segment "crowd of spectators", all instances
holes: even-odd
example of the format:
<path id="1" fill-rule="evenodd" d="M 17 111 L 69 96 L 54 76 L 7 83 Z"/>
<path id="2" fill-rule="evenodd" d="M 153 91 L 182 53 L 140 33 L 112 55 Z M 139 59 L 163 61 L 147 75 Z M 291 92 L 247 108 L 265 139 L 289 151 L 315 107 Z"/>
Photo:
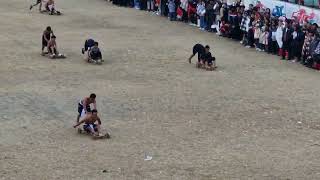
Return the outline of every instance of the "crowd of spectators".
<path id="1" fill-rule="evenodd" d="M 287 60 L 293 62 L 299 62 L 308 67 L 320 70 L 320 38 L 318 25 L 314 23 L 303 22 L 302 24 L 294 19 L 288 19 L 285 17 L 277 17 L 273 16 L 270 9 L 250 4 L 249 7 L 245 7 L 241 0 L 235 0 L 232 4 L 228 4 L 221 0 L 112 0 L 115 5 L 134 7 L 141 10 L 146 10 L 167 17 L 172 21 L 182 21 L 198 27 L 200 30 L 214 32 L 221 36 L 239 41 L 247 48 L 254 48 L 259 51 L 280 56 L 282 60 Z"/>

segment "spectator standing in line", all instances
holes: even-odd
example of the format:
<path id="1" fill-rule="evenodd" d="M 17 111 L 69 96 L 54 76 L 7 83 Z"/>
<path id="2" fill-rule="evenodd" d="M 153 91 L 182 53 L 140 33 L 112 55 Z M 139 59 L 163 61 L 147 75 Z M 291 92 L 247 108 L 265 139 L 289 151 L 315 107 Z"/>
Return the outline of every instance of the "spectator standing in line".
<path id="1" fill-rule="evenodd" d="M 176 19 L 176 6 L 174 0 L 169 0 L 168 4 L 169 14 L 170 21 L 175 21 Z"/>
<path id="2" fill-rule="evenodd" d="M 200 20 L 200 28 L 201 30 L 205 30 L 206 25 L 205 24 L 205 12 L 206 14 L 205 4 L 203 0 L 200 0 L 198 4 L 197 5 L 197 15 L 199 16 Z"/>
<path id="3" fill-rule="evenodd" d="M 206 8 L 205 18 L 207 23 L 206 22 L 207 27 L 206 25 L 206 31 L 207 29 L 210 33 L 212 29 L 211 25 L 212 26 L 213 25 L 215 17 L 213 6 L 214 6 L 214 2 L 212 1 L 210 1 Z"/>
<path id="4" fill-rule="evenodd" d="M 294 27 L 293 36 L 292 47 L 291 45 L 292 49 L 292 57 L 297 59 L 297 61 L 300 61 L 301 59 L 302 48 L 303 46 L 305 35 L 301 29 L 300 25 L 298 24 L 297 23 Z"/>
<path id="5" fill-rule="evenodd" d="M 279 52 L 278 53 L 280 57 L 282 54 L 282 50 L 283 52 L 282 48 L 283 44 L 282 36 L 283 38 L 283 19 L 281 19 L 279 18 L 278 26 L 276 32 L 276 40 L 279 48 Z"/>
<path id="6" fill-rule="evenodd" d="M 154 0 L 147 0 L 147 9 L 150 13 L 151 10 L 153 13 L 154 9 L 154 4 L 155 4 Z"/>
<path id="7" fill-rule="evenodd" d="M 277 27 L 275 22 L 273 22 L 270 29 L 269 28 L 268 42 L 269 46 L 268 47 L 268 52 L 274 54 L 274 55 L 277 54 L 278 50 L 278 46 L 276 38 L 276 35 Z"/>
<path id="8" fill-rule="evenodd" d="M 283 43 L 282 50 L 282 59 L 286 59 L 287 57 L 287 60 L 291 60 L 292 58 L 292 49 L 291 45 L 292 43 L 293 37 L 292 35 L 293 31 L 291 27 L 291 21 L 289 20 L 288 19 L 285 23 L 285 27 L 283 31 L 283 35 L 282 39 Z"/>

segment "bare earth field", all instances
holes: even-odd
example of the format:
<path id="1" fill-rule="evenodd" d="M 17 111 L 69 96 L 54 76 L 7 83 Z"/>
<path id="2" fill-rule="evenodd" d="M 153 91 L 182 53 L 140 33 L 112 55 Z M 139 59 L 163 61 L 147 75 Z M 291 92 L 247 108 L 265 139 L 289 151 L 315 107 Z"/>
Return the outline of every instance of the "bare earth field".
<path id="1" fill-rule="evenodd" d="M 30 13 L 28 9 L 30 1 L 20 0 L 0 0 L 0 47 L 2 55 L 0 61 L 0 179 L 9 180 L 83 179 L 88 180 L 122 179 L 197 180 L 226 179 L 256 180 L 320 179 L 320 124 L 319 120 L 320 96 L 320 73 L 303 67 L 297 64 L 278 60 L 279 58 L 243 48 L 240 44 L 217 36 L 211 33 L 205 33 L 182 23 L 170 22 L 165 18 L 132 9 L 115 7 L 103 0 L 56 0 L 57 6 L 65 15 L 61 16 L 50 16 L 38 13 L 36 8 Z M 78 134 L 72 126 L 76 120 L 78 100 L 93 92 L 97 94 L 98 109 L 103 122 L 103 127 L 111 132 L 112 140 L 93 140 L 87 136 Z M 187 63 L 193 45 L 198 42 L 210 45 L 213 53 L 217 58 L 219 69 L 213 72 L 202 71 Z M 56 35 L 59 49 L 69 57 L 64 60 L 50 60 L 40 55 L 41 35 L 47 25 L 51 25 Z M 86 64 L 79 50 L 88 36 L 99 41 L 106 63 L 100 66 Z M 145 154 L 153 157 L 152 161 L 144 161 Z"/>

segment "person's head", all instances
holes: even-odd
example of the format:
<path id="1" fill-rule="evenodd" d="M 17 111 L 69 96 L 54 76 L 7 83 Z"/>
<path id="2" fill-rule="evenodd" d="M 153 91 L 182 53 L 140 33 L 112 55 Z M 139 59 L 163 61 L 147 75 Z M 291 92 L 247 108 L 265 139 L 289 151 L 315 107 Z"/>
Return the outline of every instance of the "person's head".
<path id="1" fill-rule="evenodd" d="M 319 26 L 315 23 L 313 23 L 311 27 L 313 29 L 311 30 L 316 30 L 318 27 Z"/>
<path id="2" fill-rule="evenodd" d="M 282 18 L 280 19 L 279 17 L 278 25 L 279 27 L 283 26 L 283 19 Z"/>
<path id="3" fill-rule="evenodd" d="M 50 26 L 49 26 L 45 29 L 50 32 L 52 31 L 52 30 Z"/>
<path id="4" fill-rule="evenodd" d="M 51 38 L 52 40 L 56 40 L 56 36 L 54 35 L 52 35 Z"/>
<path id="5" fill-rule="evenodd" d="M 99 43 L 98 45 L 98 42 L 94 42 L 94 46 L 97 47 L 98 47 Z"/>
<path id="6" fill-rule="evenodd" d="M 211 50 L 210 49 L 209 45 L 206 45 L 205 48 L 206 53 L 207 53 Z"/>
<path id="7" fill-rule="evenodd" d="M 288 28 L 291 26 L 291 22 L 288 18 L 285 22 L 285 27 Z"/>
<path id="8" fill-rule="evenodd" d="M 93 109 L 91 112 L 94 117 L 96 117 L 98 112 L 96 109 Z"/>
<path id="9" fill-rule="evenodd" d="M 91 95 L 90 93 L 90 98 L 93 102 L 95 100 L 96 96 L 97 95 L 93 93 Z"/>
<path id="10" fill-rule="evenodd" d="M 255 14 L 254 13 L 250 13 L 252 14 L 250 15 L 253 20 L 255 18 Z"/>
<path id="11" fill-rule="evenodd" d="M 270 14 L 271 10 L 268 8 L 267 7 L 265 12 L 269 14 Z"/>
<path id="12" fill-rule="evenodd" d="M 315 31 L 310 29 L 308 32 L 308 36 L 311 37 L 313 37 L 315 35 Z"/>

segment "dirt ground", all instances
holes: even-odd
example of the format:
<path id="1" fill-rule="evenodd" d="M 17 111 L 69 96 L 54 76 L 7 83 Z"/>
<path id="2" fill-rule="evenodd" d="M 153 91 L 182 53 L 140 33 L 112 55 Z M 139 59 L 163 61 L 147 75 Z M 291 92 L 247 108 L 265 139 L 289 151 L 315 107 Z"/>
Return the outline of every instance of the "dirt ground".
<path id="1" fill-rule="evenodd" d="M 30 13 L 28 9 L 30 1 L 20 0 L 1 0 L 0 5 L 0 47 L 2 56 L 0 62 L 0 179 L 6 180 L 87 179 L 103 180 L 108 179 L 210 180 L 215 179 L 267 180 L 320 179 L 320 125 L 319 121 L 320 95 L 319 72 L 305 68 L 298 64 L 280 61 L 278 57 L 243 48 L 239 43 L 204 32 L 183 23 L 170 22 L 165 18 L 132 9 L 115 7 L 103 0 L 56 0 L 57 6 L 64 14 L 63 16 L 50 16 L 38 13 L 36 8 Z M 87 136 L 78 134 L 72 126 L 76 120 L 78 99 L 96 92 L 99 113 L 102 118 L 104 128 L 110 131 L 112 140 L 93 140 Z M 213 72 L 202 71 L 187 63 L 193 45 L 198 42 L 210 45 L 213 53 L 217 58 L 218 70 Z M 56 35 L 59 49 L 69 57 L 64 60 L 50 60 L 40 56 L 41 34 L 47 25 L 51 25 Z M 100 66 L 86 64 L 79 50 L 88 36 L 99 41 L 106 63 Z M 144 161 L 145 154 L 153 157 L 152 161 Z"/>

